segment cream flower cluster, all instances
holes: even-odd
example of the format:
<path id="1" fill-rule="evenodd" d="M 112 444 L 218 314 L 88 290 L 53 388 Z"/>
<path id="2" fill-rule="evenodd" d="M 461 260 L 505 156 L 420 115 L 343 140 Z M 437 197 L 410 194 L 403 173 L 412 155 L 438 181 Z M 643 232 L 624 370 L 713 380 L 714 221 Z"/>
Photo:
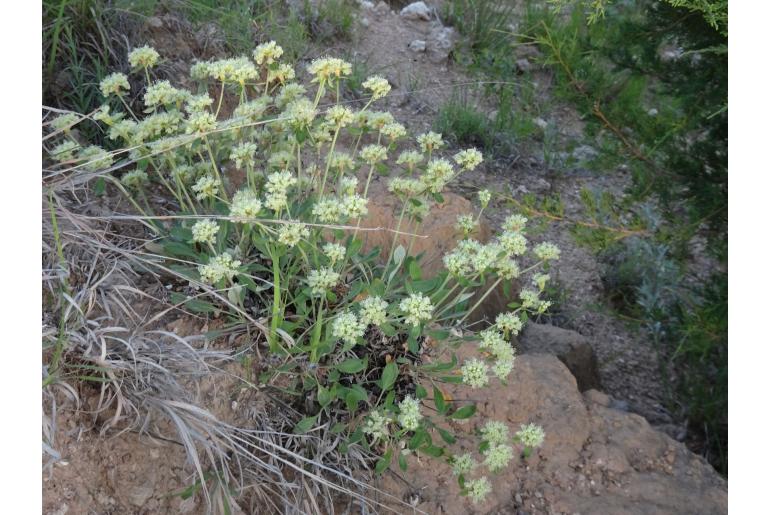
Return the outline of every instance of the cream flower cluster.
<path id="1" fill-rule="evenodd" d="M 200 178 L 192 187 L 193 190 L 196 194 L 196 198 L 199 200 L 212 199 L 216 197 L 219 192 L 221 185 L 220 181 L 214 177 L 209 175 L 207 175 Z"/>
<path id="2" fill-rule="evenodd" d="M 215 221 L 208 219 L 197 221 L 192 227 L 192 236 L 193 242 L 213 245 L 216 241 L 219 230 L 219 226 Z"/>
<path id="3" fill-rule="evenodd" d="M 238 269 L 241 265 L 241 261 L 235 259 L 228 253 L 223 253 L 210 259 L 209 264 L 199 266 L 198 269 L 202 282 L 209 284 L 215 284 L 224 279 L 231 281 L 238 272 Z"/>
<path id="4" fill-rule="evenodd" d="M 343 77 L 350 75 L 352 71 L 352 65 L 342 59 L 326 57 L 315 59 L 308 67 L 308 72 L 315 77 L 311 80 L 314 82 L 327 83 L 331 80 L 337 80 Z"/>
<path id="5" fill-rule="evenodd" d="M 160 57 L 157 51 L 151 47 L 146 45 L 132 50 L 128 55 L 128 60 L 131 67 L 136 68 L 151 68 L 157 65 Z"/>
<path id="6" fill-rule="evenodd" d="M 362 323 L 354 313 L 350 312 L 346 312 L 338 316 L 334 321 L 332 325 L 332 334 L 335 338 L 340 340 L 349 345 L 354 345 L 358 339 L 363 337 L 366 329 L 366 325 Z"/>
<path id="7" fill-rule="evenodd" d="M 385 97 L 391 89 L 391 87 L 387 80 L 381 76 L 377 75 L 370 77 L 361 84 L 366 89 L 372 92 L 372 100 L 376 100 Z"/>
<path id="8" fill-rule="evenodd" d="M 284 53 L 283 49 L 274 41 L 270 41 L 265 43 L 264 43 L 257 46 L 253 53 L 253 57 L 256 63 L 260 65 L 264 64 L 269 65 L 277 61 Z"/>
<path id="9" fill-rule="evenodd" d="M 408 431 L 413 431 L 417 429 L 423 416 L 420 412 L 420 401 L 410 396 L 406 396 L 398 405 L 399 410 L 398 421 L 402 428 Z"/>
<path id="10" fill-rule="evenodd" d="M 488 385 L 489 381 L 487 364 L 476 358 L 470 358 L 464 362 L 461 368 L 462 380 L 464 384 L 466 384 L 472 388 L 480 388 Z"/>
<path id="11" fill-rule="evenodd" d="M 452 470 L 453 474 L 457 476 L 464 475 L 470 472 L 478 466 L 478 463 L 475 461 L 470 453 L 465 453 L 465 454 L 454 456 L 451 461 L 452 465 Z"/>
<path id="12" fill-rule="evenodd" d="M 468 496 L 474 504 L 477 504 L 484 501 L 486 497 L 492 490 L 491 484 L 485 476 L 483 477 L 466 482 L 466 488 Z"/>
<path id="13" fill-rule="evenodd" d="M 431 319 L 434 307 L 429 298 L 419 292 L 411 294 L 407 299 L 403 299 L 399 305 L 400 310 L 405 313 L 405 323 L 409 325 L 416 326 L 423 322 Z"/>
<path id="14" fill-rule="evenodd" d="M 426 133 L 421 134 L 417 137 L 417 141 L 423 153 L 430 153 L 436 150 L 441 148 L 444 144 L 441 133 L 440 134 L 431 131 Z"/>
<path id="15" fill-rule="evenodd" d="M 311 292 L 315 295 L 323 295 L 338 283 L 341 275 L 328 267 L 323 267 L 323 268 L 311 270 L 311 271 L 307 279 L 308 284 L 311 288 Z"/>
<path id="16" fill-rule="evenodd" d="M 378 296 L 369 296 L 361 302 L 360 311 L 359 313 L 362 321 L 365 324 L 371 324 L 377 326 L 384 324 L 387 318 L 387 313 L 388 303 Z"/>
<path id="17" fill-rule="evenodd" d="M 116 72 L 108 75 L 100 82 L 100 89 L 103 96 L 108 97 L 111 95 L 121 96 L 130 90 L 130 85 L 127 76 L 122 73 Z"/>
<path id="18" fill-rule="evenodd" d="M 535 448 L 541 446 L 545 437 L 545 433 L 540 426 L 533 424 L 528 424 L 526 425 L 521 425 L 520 429 L 515 435 L 518 441 L 519 441 L 528 448 Z"/>
<path id="19" fill-rule="evenodd" d="M 280 211 L 287 207 L 288 203 L 288 189 L 297 183 L 297 180 L 291 172 L 285 171 L 270 174 L 267 179 L 267 183 L 265 188 L 267 192 L 265 201 L 265 205 L 270 209 L 276 212 Z"/>
<path id="20" fill-rule="evenodd" d="M 379 411 L 372 411 L 366 419 L 362 429 L 364 433 L 370 436 L 373 443 L 386 439 L 390 436 L 389 425 L 391 421 L 390 417 Z"/>
<path id="21" fill-rule="evenodd" d="M 287 224 L 282 224 L 278 231 L 278 242 L 289 247 L 293 247 L 299 243 L 302 239 L 306 239 L 310 236 L 310 232 L 306 225 L 301 223 L 291 223 Z"/>
<path id="22" fill-rule="evenodd" d="M 346 254 L 346 248 L 338 243 L 330 242 L 325 244 L 322 248 L 323 253 L 329 260 L 332 265 L 344 259 Z"/>
<path id="23" fill-rule="evenodd" d="M 236 167 L 241 168 L 242 165 L 252 166 L 254 165 L 257 148 L 256 144 L 249 142 L 243 142 L 233 148 L 230 154 L 230 159 L 236 162 L 235 163 Z"/>
<path id="24" fill-rule="evenodd" d="M 258 199 L 255 194 L 248 190 L 239 190 L 233 197 L 230 208 L 230 216 L 235 218 L 239 222 L 243 222 L 248 220 L 257 218 L 262 208 L 262 204 Z"/>

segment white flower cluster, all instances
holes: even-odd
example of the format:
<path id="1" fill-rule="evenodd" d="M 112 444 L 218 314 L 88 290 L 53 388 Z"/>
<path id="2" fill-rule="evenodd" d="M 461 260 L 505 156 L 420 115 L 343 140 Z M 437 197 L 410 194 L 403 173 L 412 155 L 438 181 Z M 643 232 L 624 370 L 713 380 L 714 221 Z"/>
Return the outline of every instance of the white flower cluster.
<path id="1" fill-rule="evenodd" d="M 213 245 L 216 241 L 219 230 L 219 226 L 215 221 L 208 219 L 197 221 L 192 227 L 192 236 L 193 242 Z"/>
<path id="2" fill-rule="evenodd" d="M 243 142 L 232 149 L 230 156 L 231 160 L 235 161 L 236 167 L 240 168 L 244 164 L 248 166 L 253 166 L 257 148 L 256 144 L 248 142 Z"/>
<path id="3" fill-rule="evenodd" d="M 315 77 L 311 81 L 326 84 L 333 80 L 338 80 L 343 77 L 350 75 L 352 71 L 352 65 L 344 60 L 337 58 L 324 57 L 316 59 L 308 66 L 308 72 Z"/>
<path id="4" fill-rule="evenodd" d="M 130 90 L 130 85 L 125 74 L 117 72 L 107 75 L 100 83 L 100 89 L 104 97 L 108 97 L 111 95 L 121 96 Z"/>
<path id="5" fill-rule="evenodd" d="M 492 490 L 491 484 L 485 476 L 483 477 L 466 482 L 465 486 L 469 497 L 474 504 L 477 504 L 483 501 Z"/>
<path id="6" fill-rule="evenodd" d="M 231 281 L 238 272 L 238 269 L 241 265 L 241 261 L 235 259 L 228 253 L 225 253 L 212 257 L 207 265 L 200 265 L 198 269 L 202 282 L 209 284 L 215 284 L 224 279 Z"/>
<path id="7" fill-rule="evenodd" d="M 489 382 L 488 373 L 488 366 L 482 361 L 476 358 L 470 358 L 464 362 L 461 368 L 462 378 L 463 383 L 467 384 L 472 388 L 478 388 L 486 386 Z"/>
<path id="8" fill-rule="evenodd" d="M 522 444 L 529 448 L 541 447 L 545 437 L 545 433 L 540 426 L 533 424 L 528 424 L 526 425 L 521 425 L 520 429 L 515 436 Z"/>
<path id="9" fill-rule="evenodd" d="M 332 335 L 337 339 L 339 339 L 349 345 L 354 345 L 357 341 L 357 339 L 363 337 L 366 329 L 366 325 L 362 323 L 354 313 L 347 312 L 338 316 L 334 321 L 332 325 Z"/>
<path id="10" fill-rule="evenodd" d="M 290 223 L 286 224 L 282 224 L 278 231 L 278 242 L 289 247 L 293 247 L 299 243 L 303 238 L 307 239 L 310 235 L 310 232 L 306 225 L 301 223 Z"/>
<path id="11" fill-rule="evenodd" d="M 402 300 L 399 307 L 405 314 L 405 323 L 409 325 L 416 326 L 425 321 L 429 320 L 432 316 L 434 308 L 429 298 L 420 292 L 417 292 Z"/>
<path id="12" fill-rule="evenodd" d="M 311 288 L 311 292 L 315 295 L 324 295 L 326 292 L 337 284 L 340 278 L 340 274 L 336 272 L 332 269 L 327 267 L 313 270 L 309 273 L 307 280 L 308 284 Z"/>
<path id="13" fill-rule="evenodd" d="M 363 323 L 379 326 L 386 322 L 387 316 L 386 310 L 389 304 L 378 296 L 369 296 L 361 302 L 360 310 L 359 314 Z"/>
<path id="14" fill-rule="evenodd" d="M 207 175 L 200 178 L 192 187 L 193 190 L 196 194 L 196 198 L 199 200 L 203 200 L 216 197 L 219 192 L 221 185 L 220 181 L 211 175 Z"/>
<path id="15" fill-rule="evenodd" d="M 288 189 L 292 186 L 297 183 L 297 179 L 287 170 L 282 172 L 274 172 L 268 176 L 267 183 L 265 188 L 267 192 L 265 201 L 265 205 L 270 209 L 276 212 L 280 211 L 287 207 L 288 203 Z"/>
<path id="16" fill-rule="evenodd" d="M 136 68 L 149 68 L 153 67 L 157 64 L 160 57 L 157 51 L 151 47 L 146 45 L 135 49 L 128 54 L 128 60 L 131 67 Z"/>
<path id="17" fill-rule="evenodd" d="M 420 412 L 420 401 L 410 396 L 406 396 L 398 405 L 399 411 L 398 422 L 402 427 L 408 431 L 413 431 L 417 429 L 423 416 Z"/>
<path id="18" fill-rule="evenodd" d="M 457 476 L 466 474 L 470 472 L 478 466 L 477 462 L 475 461 L 470 453 L 465 453 L 465 454 L 453 457 L 451 462 L 452 464 L 452 470 L 453 474 Z"/>
<path id="19" fill-rule="evenodd" d="M 346 248 L 338 243 L 330 242 L 324 245 L 322 249 L 323 252 L 327 257 L 332 265 L 338 262 L 343 260 L 346 254 Z"/>
<path id="20" fill-rule="evenodd" d="M 250 190 L 239 190 L 233 197 L 230 208 L 230 216 L 236 219 L 237 222 L 243 222 L 257 218 L 262 208 L 262 204 Z"/>
<path id="21" fill-rule="evenodd" d="M 386 440 L 389 436 L 389 425 L 391 421 L 390 417 L 379 411 L 372 411 L 369 414 L 362 428 L 363 432 L 371 437 L 373 444 L 381 440 Z"/>
<path id="22" fill-rule="evenodd" d="M 268 65 L 272 64 L 279 59 L 283 54 L 283 49 L 274 41 L 270 41 L 265 43 L 264 43 L 257 46 L 253 53 L 253 57 L 256 63 L 260 65 Z"/>
<path id="23" fill-rule="evenodd" d="M 385 97 L 392 88 L 386 79 L 378 75 L 370 77 L 361 84 L 366 89 L 372 91 L 372 100 L 376 100 Z"/>

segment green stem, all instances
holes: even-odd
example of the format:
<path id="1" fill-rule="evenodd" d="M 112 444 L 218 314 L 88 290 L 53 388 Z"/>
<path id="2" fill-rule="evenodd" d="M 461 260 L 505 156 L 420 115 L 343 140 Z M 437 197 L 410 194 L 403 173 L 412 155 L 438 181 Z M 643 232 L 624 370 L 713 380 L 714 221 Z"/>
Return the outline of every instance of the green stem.
<path id="1" fill-rule="evenodd" d="M 281 322 L 281 304 L 280 281 L 280 261 L 275 252 L 271 252 L 272 265 L 273 271 L 273 284 L 274 288 L 270 335 L 269 347 L 271 352 L 278 352 L 281 347 L 279 344 L 280 337 L 278 333 L 278 329 Z"/>
<path id="2" fill-rule="evenodd" d="M 339 126 L 335 132 L 328 154 L 327 161 L 323 177 L 320 191 L 319 198 L 323 197 L 325 186 L 333 155 L 334 150 L 340 129 Z"/>
<path id="3" fill-rule="evenodd" d="M 212 165 L 215 175 L 217 179 L 221 185 L 222 190 L 222 194 L 225 201 L 229 202 L 229 199 L 226 190 L 225 184 L 219 172 L 211 146 L 208 140 L 207 136 L 204 135 L 203 137 Z"/>
<path id="4" fill-rule="evenodd" d="M 398 241 L 399 233 L 403 219 L 405 214 L 408 198 L 407 198 L 404 203 L 399 217 L 395 231 L 393 235 L 393 240 L 389 254 L 383 270 L 383 274 L 381 279 L 384 280 L 388 270 L 389 265 L 395 250 Z"/>
<path id="5" fill-rule="evenodd" d="M 318 351 L 323 325 L 323 313 L 324 315 L 323 307 L 324 301 L 322 298 L 319 303 L 316 319 L 313 327 L 313 331 L 311 335 L 311 341 L 310 346 L 311 350 L 310 361 L 317 364 L 318 358 Z"/>
<path id="6" fill-rule="evenodd" d="M 478 307 L 497 286 L 502 280 L 502 277 L 499 277 L 484 294 L 466 313 L 463 318 L 458 321 L 458 324 L 462 323 L 470 314 L 478 308 Z"/>
<path id="7" fill-rule="evenodd" d="M 221 86 L 220 93 L 218 101 L 217 109 L 215 113 L 215 118 L 218 118 L 219 113 L 221 109 L 223 98 L 225 86 L 225 82 L 223 81 L 222 80 Z"/>

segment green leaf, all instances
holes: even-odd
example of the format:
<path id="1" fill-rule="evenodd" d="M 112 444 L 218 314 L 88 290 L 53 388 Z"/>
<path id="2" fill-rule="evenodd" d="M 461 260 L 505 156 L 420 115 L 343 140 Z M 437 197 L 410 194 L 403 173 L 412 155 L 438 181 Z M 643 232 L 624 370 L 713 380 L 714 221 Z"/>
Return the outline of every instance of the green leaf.
<path id="1" fill-rule="evenodd" d="M 375 466 L 375 473 L 380 474 L 386 470 L 389 466 L 391 462 L 392 458 L 392 449 L 388 449 L 384 456 L 378 460 Z"/>
<path id="2" fill-rule="evenodd" d="M 171 292 L 170 297 L 171 302 L 175 304 L 181 304 L 191 311 L 201 313 L 214 313 L 220 310 L 216 306 L 206 301 L 193 298 L 189 299 L 183 294 L 176 292 Z"/>
<path id="3" fill-rule="evenodd" d="M 391 389 L 395 383 L 398 375 L 398 367 L 395 362 L 391 362 L 384 367 L 382 375 L 380 381 L 380 388 L 384 391 Z"/>
<path id="4" fill-rule="evenodd" d="M 390 324 L 385 323 L 380 326 L 381 331 L 382 331 L 385 336 L 391 337 L 396 335 L 396 329 Z"/>
<path id="5" fill-rule="evenodd" d="M 398 460 L 399 468 L 403 471 L 407 471 L 407 463 L 405 455 L 403 453 L 399 453 Z"/>
<path id="6" fill-rule="evenodd" d="M 416 396 L 418 399 L 422 399 L 426 398 L 428 394 L 426 390 L 422 385 L 418 385 L 415 392 Z"/>
<path id="7" fill-rule="evenodd" d="M 406 250 L 404 246 L 403 245 L 399 245 L 395 250 L 393 254 L 393 261 L 396 265 L 400 265 L 403 261 L 406 255 Z"/>
<path id="8" fill-rule="evenodd" d="M 451 415 L 451 419 L 460 420 L 469 418 L 476 413 L 476 408 L 475 404 L 470 404 L 472 405 L 467 405 L 460 408 Z"/>
<path id="9" fill-rule="evenodd" d="M 321 385 L 318 385 L 317 399 L 321 407 L 325 407 L 333 400 L 333 396 L 329 389 L 326 388 Z"/>
<path id="10" fill-rule="evenodd" d="M 316 422 L 317 416 L 309 416 L 311 417 L 306 417 L 300 420 L 295 426 L 293 432 L 296 434 L 302 434 L 306 432 L 311 429 Z"/>
<path id="11" fill-rule="evenodd" d="M 441 437 L 446 443 L 450 445 L 455 443 L 456 442 L 456 438 L 448 431 L 444 429 L 438 428 L 437 428 L 439 433 Z"/>
<path id="12" fill-rule="evenodd" d="M 428 331 L 428 335 L 433 339 L 438 341 L 442 341 L 447 339 L 451 333 L 447 330 L 430 330 L 432 331 Z"/>
<path id="13" fill-rule="evenodd" d="M 445 401 L 443 394 L 440 389 L 434 386 L 433 390 L 434 398 L 434 402 L 439 413 L 444 414 L 448 411 L 448 406 Z"/>
<path id="14" fill-rule="evenodd" d="M 341 372 L 349 374 L 360 372 L 366 368 L 368 361 L 366 358 L 362 359 L 356 358 L 350 358 L 335 366 L 335 368 Z"/>
<path id="15" fill-rule="evenodd" d="M 165 253 L 172 256 L 176 256 L 189 257 L 197 260 L 199 256 L 197 252 L 192 248 L 188 245 L 184 243 L 173 241 L 168 241 L 163 244 L 163 249 Z"/>
<path id="16" fill-rule="evenodd" d="M 415 281 L 420 280 L 422 276 L 420 267 L 416 259 L 411 258 L 409 262 L 408 269 L 411 279 Z"/>
<path id="17" fill-rule="evenodd" d="M 434 445 L 430 445 L 419 449 L 423 453 L 433 457 L 439 457 L 443 455 L 444 451 L 443 447 L 432 446 Z"/>
<path id="18" fill-rule="evenodd" d="M 418 448 L 426 439 L 427 435 L 422 429 L 418 429 L 409 441 L 408 445 L 409 449 L 414 450 Z"/>

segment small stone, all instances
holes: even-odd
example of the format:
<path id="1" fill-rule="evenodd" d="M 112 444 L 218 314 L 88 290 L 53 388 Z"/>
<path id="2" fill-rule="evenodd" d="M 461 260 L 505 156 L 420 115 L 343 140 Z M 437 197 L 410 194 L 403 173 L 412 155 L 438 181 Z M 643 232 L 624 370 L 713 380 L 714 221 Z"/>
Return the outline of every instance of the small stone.
<path id="1" fill-rule="evenodd" d="M 530 70 L 531 68 L 531 64 L 528 59 L 524 58 L 516 60 L 515 64 L 517 69 L 521 72 L 526 72 Z"/>
<path id="2" fill-rule="evenodd" d="M 138 507 L 144 506 L 154 493 L 154 487 L 151 483 L 135 487 L 128 496 L 128 500 L 134 505 Z"/>
<path id="3" fill-rule="evenodd" d="M 391 12 L 390 6 L 385 2 L 381 0 L 381 1 L 377 3 L 374 9 L 375 12 L 379 15 L 383 15 L 387 14 Z"/>
<path id="4" fill-rule="evenodd" d="M 164 24 L 163 25 L 163 20 L 159 17 L 155 16 L 154 16 L 147 18 L 146 22 L 149 27 L 156 28 L 162 28 Z"/>
<path id="5" fill-rule="evenodd" d="M 431 9 L 422 1 L 410 3 L 400 11 L 400 16 L 406 19 L 428 21 L 431 19 Z"/>
<path id="6" fill-rule="evenodd" d="M 359 5 L 361 9 L 367 10 L 371 10 L 375 8 L 375 7 L 374 3 L 367 0 L 359 0 Z"/>
<path id="7" fill-rule="evenodd" d="M 417 53 L 426 51 L 426 42 L 423 40 L 416 39 L 418 40 L 414 40 L 408 44 L 408 48 L 412 51 Z"/>
<path id="8" fill-rule="evenodd" d="M 362 17 L 360 20 L 360 24 L 364 27 L 368 27 L 370 26 L 370 22 L 368 18 Z"/>
<path id="9" fill-rule="evenodd" d="M 540 128 L 544 130 L 548 127 L 548 122 L 543 119 L 539 117 L 533 120 L 534 123 Z"/>
<path id="10" fill-rule="evenodd" d="M 517 505 L 521 505 L 523 502 L 521 495 L 518 493 L 516 493 L 514 499 Z"/>

